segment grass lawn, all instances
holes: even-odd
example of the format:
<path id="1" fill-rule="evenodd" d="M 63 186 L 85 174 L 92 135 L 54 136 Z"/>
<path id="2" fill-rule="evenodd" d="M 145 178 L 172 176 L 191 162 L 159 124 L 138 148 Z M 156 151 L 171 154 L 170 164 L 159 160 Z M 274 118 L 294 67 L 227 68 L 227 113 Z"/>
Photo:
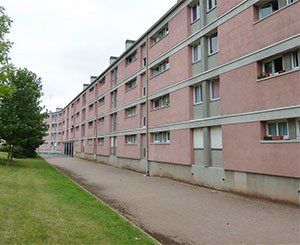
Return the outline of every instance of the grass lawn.
<path id="1" fill-rule="evenodd" d="M 6 166 L 5 159 L 6 155 L 0 152 L 0 244 L 7 243 L 53 243 L 116 244 L 154 244 L 154 242 L 98 200 L 80 188 L 67 178 L 48 165 L 42 158 L 14 160 L 9 168 Z"/>

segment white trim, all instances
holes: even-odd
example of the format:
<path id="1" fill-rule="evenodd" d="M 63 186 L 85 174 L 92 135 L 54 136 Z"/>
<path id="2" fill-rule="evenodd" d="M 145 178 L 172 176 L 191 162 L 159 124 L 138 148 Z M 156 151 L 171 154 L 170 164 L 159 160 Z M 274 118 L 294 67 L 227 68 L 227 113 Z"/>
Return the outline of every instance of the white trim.
<path id="1" fill-rule="evenodd" d="M 207 13 L 211 11 L 215 8 L 217 7 L 217 1 L 215 0 L 207 0 L 207 7 L 206 11 Z M 213 7 L 209 8 L 209 1 L 214 1 L 212 2 L 212 6 Z"/>
<path id="2" fill-rule="evenodd" d="M 195 5 L 191 6 L 190 10 L 191 8 L 191 24 L 195 23 L 196 22 L 200 19 L 200 1 L 198 1 Z M 196 10 L 197 16 L 197 17 L 194 21 L 193 18 L 193 9 L 196 5 L 197 7 L 197 12 Z"/>
<path id="3" fill-rule="evenodd" d="M 214 54 L 218 53 L 219 49 L 218 38 L 218 33 L 216 33 L 208 37 L 208 56 L 214 55 Z M 217 50 L 213 52 L 211 52 L 211 39 L 212 37 L 216 37 L 217 39 Z"/>
<path id="4" fill-rule="evenodd" d="M 296 120 L 296 127 L 297 135 L 296 136 L 297 140 L 300 140 L 300 119 Z"/>
<path id="5" fill-rule="evenodd" d="M 193 46 L 192 47 L 192 64 L 194 64 L 202 60 L 202 53 L 201 44 L 199 43 Z M 198 58 L 196 61 L 195 58 L 195 47 L 197 47 Z"/>
<path id="6" fill-rule="evenodd" d="M 299 58 L 300 54 L 299 56 L 299 50 L 292 52 L 290 56 L 291 56 L 291 60 L 292 64 L 291 62 L 292 66 L 292 69 L 299 69 L 299 60 L 300 62 Z M 297 57 L 298 63 L 297 67 L 294 63 L 294 56 L 295 52 Z"/>
<path id="7" fill-rule="evenodd" d="M 198 105 L 203 103 L 203 95 L 202 86 L 203 85 L 199 84 L 193 87 L 193 99 L 194 105 Z M 200 100 L 198 103 L 196 100 L 196 88 L 199 87 L 201 92 L 200 95 Z"/>
<path id="8" fill-rule="evenodd" d="M 220 90 L 220 81 L 218 80 L 212 80 L 209 82 L 210 86 L 210 101 L 217 101 L 221 99 Z M 214 81 L 215 82 L 218 81 L 219 83 L 219 97 L 217 98 L 212 98 L 212 93 L 213 93 L 212 89 L 212 85 Z"/>

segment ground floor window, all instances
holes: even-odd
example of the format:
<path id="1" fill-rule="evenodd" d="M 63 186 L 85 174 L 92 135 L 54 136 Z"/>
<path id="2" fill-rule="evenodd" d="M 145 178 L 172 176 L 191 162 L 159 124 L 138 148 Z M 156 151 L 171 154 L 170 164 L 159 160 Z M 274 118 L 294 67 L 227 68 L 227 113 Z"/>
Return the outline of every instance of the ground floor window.
<path id="1" fill-rule="evenodd" d="M 274 136 L 278 136 L 278 139 L 288 139 L 289 137 L 288 127 L 288 123 L 286 121 L 282 121 L 280 122 L 268 122 L 267 125 L 267 136 L 271 137 Z"/>

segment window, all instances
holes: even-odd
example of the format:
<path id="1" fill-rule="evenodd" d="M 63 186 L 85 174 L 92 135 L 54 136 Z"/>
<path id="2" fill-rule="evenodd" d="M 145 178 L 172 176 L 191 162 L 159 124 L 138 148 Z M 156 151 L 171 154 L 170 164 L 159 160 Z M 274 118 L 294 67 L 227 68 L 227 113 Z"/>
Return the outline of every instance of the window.
<path id="1" fill-rule="evenodd" d="M 105 97 L 103 97 L 99 99 L 99 106 L 103 105 L 105 102 Z"/>
<path id="2" fill-rule="evenodd" d="M 200 4 L 198 1 L 191 9 L 191 21 L 192 23 L 196 21 L 200 18 Z"/>
<path id="3" fill-rule="evenodd" d="M 222 143 L 222 130 L 220 126 L 218 127 L 211 127 L 210 130 L 210 136 L 211 148 L 214 149 L 221 149 L 223 148 Z"/>
<path id="4" fill-rule="evenodd" d="M 146 96 L 146 88 L 145 85 L 142 89 L 142 96 Z"/>
<path id="5" fill-rule="evenodd" d="M 98 145 L 104 145 L 104 138 L 98 138 Z"/>
<path id="6" fill-rule="evenodd" d="M 155 99 L 152 101 L 152 105 L 153 109 L 163 108 L 169 106 L 170 102 L 169 95 L 164 95 L 166 96 L 163 96 L 159 98 Z"/>
<path id="7" fill-rule="evenodd" d="M 265 18 L 266 17 L 279 9 L 278 1 L 276 0 L 275 1 L 271 1 L 268 3 L 264 5 L 259 7 L 259 19 Z"/>
<path id="8" fill-rule="evenodd" d="M 137 135 L 126 135 L 125 138 L 125 143 L 128 144 L 136 144 L 137 142 Z"/>
<path id="9" fill-rule="evenodd" d="M 136 59 L 137 61 L 137 51 L 134 51 L 133 53 L 126 58 L 126 63 L 127 65 L 135 61 Z"/>
<path id="10" fill-rule="evenodd" d="M 153 133 L 153 142 L 156 143 L 170 143 L 170 132 L 166 131 L 166 132 Z"/>
<path id="11" fill-rule="evenodd" d="M 105 120 L 105 119 L 106 118 L 102 117 L 101 118 L 100 117 L 98 121 L 99 125 L 103 125 Z"/>
<path id="12" fill-rule="evenodd" d="M 298 51 L 295 52 L 294 51 L 291 55 L 292 61 L 292 67 L 293 69 L 298 68 L 299 68 L 299 62 Z"/>
<path id="13" fill-rule="evenodd" d="M 283 139 L 287 139 L 289 138 L 288 131 L 288 123 L 284 121 L 282 122 L 271 122 L 267 123 L 267 135 L 270 136 L 283 136 Z"/>
<path id="14" fill-rule="evenodd" d="M 142 67 L 145 67 L 147 64 L 147 59 L 148 58 L 144 57 L 142 59 Z"/>
<path id="15" fill-rule="evenodd" d="M 164 27 L 154 35 L 153 35 L 151 39 L 152 41 L 153 46 L 155 44 L 165 37 L 169 32 L 168 26 L 166 26 Z"/>
<path id="16" fill-rule="evenodd" d="M 112 85 L 116 85 L 117 83 L 118 78 L 117 74 L 118 72 L 118 68 L 117 67 L 115 68 L 111 71 L 112 81 Z"/>
<path id="17" fill-rule="evenodd" d="M 290 4 L 294 2 L 296 0 L 286 0 L 286 4 Z"/>
<path id="18" fill-rule="evenodd" d="M 283 72 L 283 64 L 282 57 L 279 57 L 275 59 L 270 61 L 264 62 L 262 67 L 263 73 L 263 74 L 268 75 L 272 75 L 277 74 Z"/>
<path id="19" fill-rule="evenodd" d="M 207 12 L 211 10 L 217 6 L 217 0 L 207 0 Z"/>
<path id="20" fill-rule="evenodd" d="M 201 46 L 202 45 L 198 44 L 192 47 L 192 61 L 193 63 L 197 62 L 201 60 Z"/>
<path id="21" fill-rule="evenodd" d="M 128 91 L 132 89 L 137 86 L 137 79 L 134 79 L 130 81 L 125 84 L 125 91 Z"/>
<path id="22" fill-rule="evenodd" d="M 129 117 L 137 115 L 136 114 L 136 106 L 126 109 L 126 117 Z"/>
<path id="23" fill-rule="evenodd" d="M 146 116 L 143 116 L 142 119 L 142 127 L 145 128 L 146 126 Z"/>
<path id="24" fill-rule="evenodd" d="M 89 89 L 89 93 L 92 93 L 94 91 L 94 87 L 93 87 Z"/>
<path id="25" fill-rule="evenodd" d="M 89 105 L 89 111 L 92 111 L 93 109 L 93 104 Z"/>
<path id="26" fill-rule="evenodd" d="M 155 76 L 169 69 L 170 68 L 169 61 L 167 60 L 163 62 L 153 68 L 151 68 L 152 72 L 152 76 Z"/>
<path id="27" fill-rule="evenodd" d="M 200 129 L 195 129 L 193 130 L 194 136 L 194 148 L 197 149 L 203 149 L 204 147 L 203 131 L 203 129 L 199 128 Z"/>
<path id="28" fill-rule="evenodd" d="M 200 85 L 196 85 L 198 86 L 195 86 L 193 90 L 194 90 L 194 102 L 195 106 L 197 104 L 199 104 L 203 102 L 202 93 L 202 86 Z"/>
<path id="29" fill-rule="evenodd" d="M 209 38 L 209 43 L 208 41 L 209 47 L 209 53 L 210 55 L 215 53 L 218 52 L 218 35 L 217 33 L 215 34 L 210 37 Z"/>
<path id="30" fill-rule="evenodd" d="M 91 128 L 93 127 L 93 121 L 91 121 L 88 123 L 88 127 Z"/>
<path id="31" fill-rule="evenodd" d="M 104 77 L 100 79 L 99 82 L 99 86 L 101 86 L 105 84 L 105 77 Z"/>
<path id="32" fill-rule="evenodd" d="M 297 122 L 296 120 L 297 134 L 297 140 L 300 140 L 300 120 L 299 118 Z"/>
<path id="33" fill-rule="evenodd" d="M 93 139 L 88 139 L 87 142 L 88 145 L 92 145 L 93 143 Z"/>
<path id="34" fill-rule="evenodd" d="M 219 80 L 213 80 L 215 81 L 211 81 L 210 84 L 210 93 L 211 101 L 217 100 L 220 99 L 220 84 Z"/>

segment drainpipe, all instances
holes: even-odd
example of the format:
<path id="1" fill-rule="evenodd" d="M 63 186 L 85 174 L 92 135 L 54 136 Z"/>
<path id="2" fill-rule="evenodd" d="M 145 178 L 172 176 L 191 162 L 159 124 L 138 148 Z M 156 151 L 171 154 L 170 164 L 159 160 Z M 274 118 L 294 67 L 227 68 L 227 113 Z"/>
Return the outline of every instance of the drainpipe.
<path id="1" fill-rule="evenodd" d="M 148 104 L 149 92 L 149 74 L 148 70 L 149 66 L 149 62 L 148 49 L 149 49 L 148 44 L 148 39 L 149 37 L 147 33 L 146 38 L 146 157 L 147 165 L 146 176 L 150 177 L 150 171 L 149 154 L 149 126 L 149 108 Z"/>

